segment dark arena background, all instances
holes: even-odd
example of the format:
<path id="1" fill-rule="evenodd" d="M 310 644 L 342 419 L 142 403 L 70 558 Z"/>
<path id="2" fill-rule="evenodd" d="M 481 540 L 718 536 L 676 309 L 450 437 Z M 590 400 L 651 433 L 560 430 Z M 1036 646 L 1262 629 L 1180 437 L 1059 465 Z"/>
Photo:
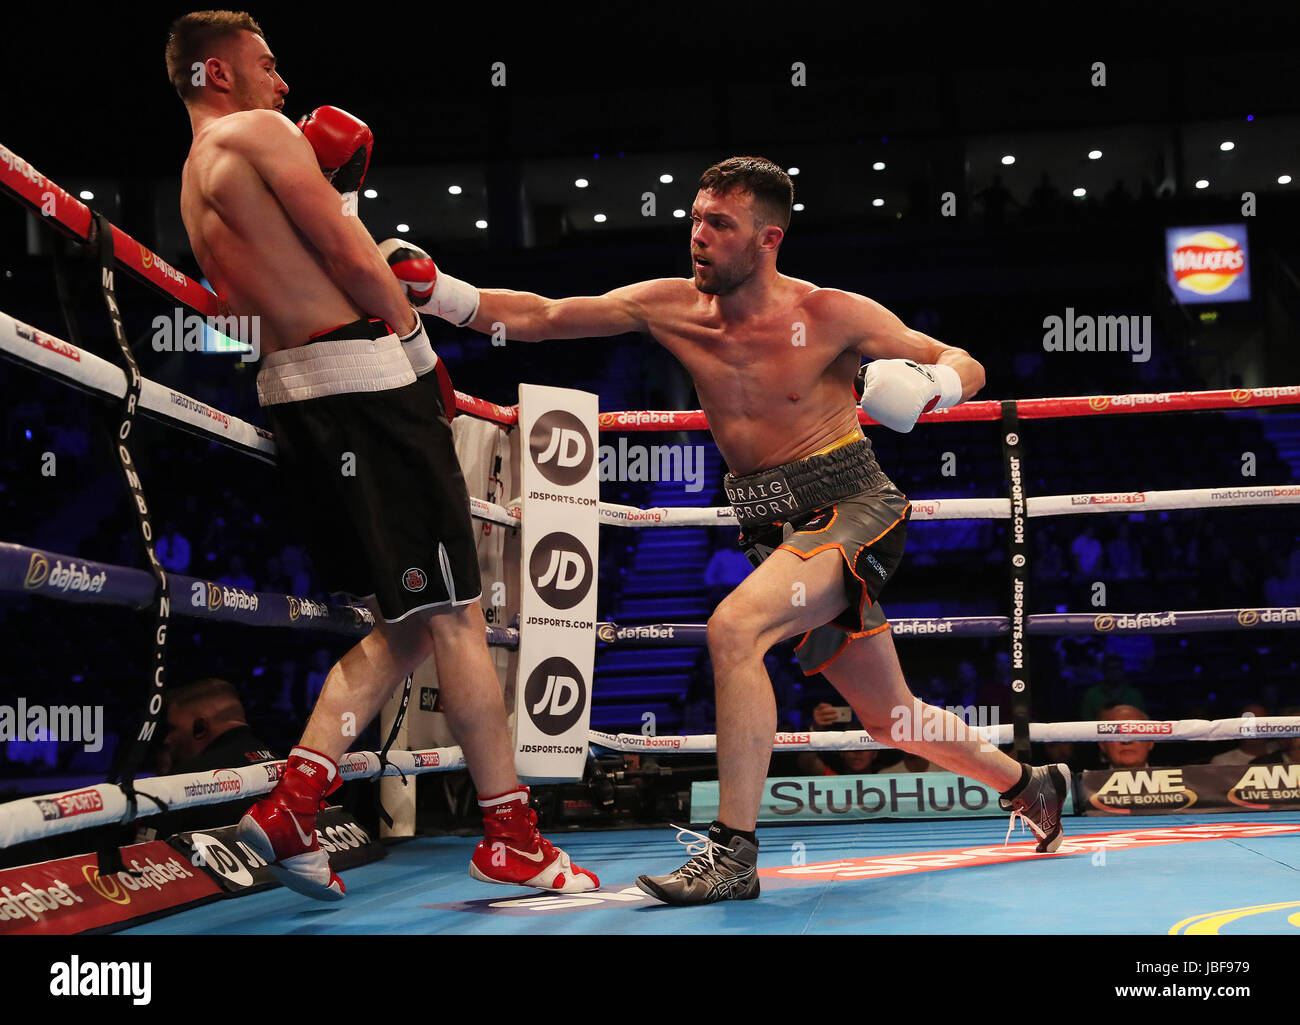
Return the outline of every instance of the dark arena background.
<path id="1" fill-rule="evenodd" d="M 787 275 L 873 297 L 915 329 L 970 352 L 987 371 L 970 416 L 927 416 L 907 435 L 866 424 L 880 464 L 915 505 L 902 566 L 884 597 L 908 685 L 925 702 L 974 710 L 1023 761 L 1068 763 L 1074 784 L 1063 852 L 1025 865 L 1027 833 L 1006 841 L 995 793 L 969 805 L 953 776 L 927 790 L 925 760 L 818 738 L 861 728 L 822 675 L 803 676 L 787 640 L 767 655 L 782 733 L 759 826 L 762 900 L 653 913 L 632 880 L 680 861 L 669 823 L 704 830 L 717 794 L 713 748 L 665 755 L 637 738 L 713 737 L 713 672 L 702 624 L 749 571 L 733 526 L 601 527 L 596 620 L 616 625 L 597 642 L 589 728 L 597 733 L 582 778 L 533 788 L 541 826 L 606 884 L 585 900 L 505 892 L 463 874 L 480 825 L 466 771 L 420 775 L 415 838 L 383 838 L 377 785 L 358 778 L 336 794 L 349 899 L 325 912 L 244 864 L 214 872 L 190 831 L 225 832 L 249 803 L 201 804 L 85 830 L 0 829 L 0 875 L 65 858 L 88 896 L 129 892 L 140 906 L 91 921 L 20 909 L 25 877 L 6 881 L 3 932 L 364 933 L 1234 933 L 1297 934 L 1300 916 L 1300 51 L 1295 6 L 1157 2 L 1136 5 L 644 6 L 374 5 L 322 11 L 277 2 L 252 9 L 278 59 L 291 119 L 330 103 L 366 121 L 377 141 L 357 213 L 375 239 L 402 236 L 466 282 L 551 296 L 596 295 L 641 279 L 690 276 L 690 212 L 702 170 L 734 154 L 768 157 L 792 176 L 796 204 L 777 267 Z M 146 3 L 116 8 L 18 8 L 0 40 L 0 333 L 0 543 L 0 814 L 43 795 L 54 820 L 101 808 L 153 692 L 155 611 L 138 521 L 112 442 L 122 403 L 23 359 L 14 320 L 122 367 L 94 248 L 56 228 L 14 183 L 49 180 L 182 274 L 206 287 L 179 216 L 180 176 L 191 133 L 162 67 L 167 25 L 186 8 Z M 271 461 L 145 410 L 131 431 L 131 453 L 167 571 L 225 594 L 291 595 L 334 607 L 280 498 Z M 691 379 L 646 335 L 507 345 L 426 317 L 431 340 L 462 394 L 513 408 L 521 381 L 596 393 L 600 411 L 698 410 Z M 233 683 L 267 759 L 288 755 L 330 668 L 363 631 L 308 629 L 173 612 L 165 653 L 167 689 L 213 676 Z M 184 308 L 140 274 L 117 273 L 115 305 L 142 378 L 261 429 L 252 364 L 229 352 L 157 352 L 155 318 Z M 726 506 L 722 459 L 707 433 L 673 420 L 665 430 L 602 436 L 599 443 L 703 447 L 694 480 L 602 474 L 601 502 L 667 510 Z M 110 849 L 140 841 L 165 885 L 209 885 L 143 908 L 143 885 L 114 883 Z M 98 745 L 24 731 L 35 706 L 99 709 Z M 95 565 L 139 570 L 130 600 L 95 596 Z M 166 770 L 164 717 L 134 771 L 139 790 Z M 1093 973 L 1105 984 L 1129 982 L 1134 962 L 1176 955 L 1145 947 Z M 937 511 L 953 500 L 1001 502 L 1000 512 L 945 519 Z M 695 624 L 678 645 L 644 643 L 663 624 Z M 37 581 L 33 550 L 73 572 Z M 388 738 L 372 723 L 353 748 L 377 753 Z M 1242 983 L 1201 971 L 1194 984 Z M 1098 745 L 1108 731 L 1141 741 Z"/>

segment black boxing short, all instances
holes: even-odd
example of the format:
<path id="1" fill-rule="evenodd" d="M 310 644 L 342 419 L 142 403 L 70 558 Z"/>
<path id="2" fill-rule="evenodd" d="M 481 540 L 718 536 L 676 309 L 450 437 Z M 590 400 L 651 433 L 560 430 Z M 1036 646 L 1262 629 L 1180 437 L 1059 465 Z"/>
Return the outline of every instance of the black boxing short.
<path id="1" fill-rule="evenodd" d="M 852 640 L 890 628 L 877 597 L 901 561 L 911 507 L 906 497 L 885 475 L 876 462 L 866 438 L 818 455 L 738 478 L 728 474 L 723 484 L 741 525 L 739 544 L 756 568 L 776 549 L 788 550 L 806 560 L 828 549 L 841 553 L 848 606 L 830 622 L 806 633 L 795 649 L 804 675 L 813 675 L 830 665 Z"/>
<path id="2" fill-rule="evenodd" d="M 383 619 L 394 623 L 419 610 L 466 605 L 481 598 L 481 586 L 468 496 L 434 372 L 416 378 L 398 339 L 382 321 L 363 319 L 314 337 L 308 344 L 264 357 L 258 376 L 258 396 L 276 441 L 280 474 L 292 531 L 302 536 L 313 561 L 317 581 L 331 592 L 359 598 L 376 597 Z"/>

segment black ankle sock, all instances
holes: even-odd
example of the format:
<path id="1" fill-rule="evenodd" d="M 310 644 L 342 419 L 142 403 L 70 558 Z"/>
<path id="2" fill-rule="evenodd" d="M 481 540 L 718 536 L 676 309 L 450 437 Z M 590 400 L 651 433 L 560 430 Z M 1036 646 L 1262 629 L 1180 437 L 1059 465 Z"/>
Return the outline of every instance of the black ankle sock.
<path id="1" fill-rule="evenodd" d="M 1026 763 L 1021 763 L 1021 776 L 1018 782 L 1005 792 L 1000 795 L 1002 798 L 1010 800 L 1015 798 L 1026 786 L 1030 777 L 1030 766 Z"/>
<path id="2" fill-rule="evenodd" d="M 714 842 L 724 846 L 730 846 L 733 837 L 740 837 L 757 846 L 756 832 L 751 831 L 747 832 L 733 829 L 727 826 L 719 820 L 715 820 L 710 827 L 708 835 Z"/>

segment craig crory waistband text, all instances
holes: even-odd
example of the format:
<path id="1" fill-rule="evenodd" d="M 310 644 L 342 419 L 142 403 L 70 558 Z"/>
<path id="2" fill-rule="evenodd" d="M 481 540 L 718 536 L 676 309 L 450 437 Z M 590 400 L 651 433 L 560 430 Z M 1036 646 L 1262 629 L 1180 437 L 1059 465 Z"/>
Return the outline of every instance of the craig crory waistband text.
<path id="1" fill-rule="evenodd" d="M 81 743 L 87 753 L 99 752 L 103 746 L 103 706 L 58 706 L 28 705 L 25 698 L 19 696 L 16 706 L 0 704 L 0 742 L 27 742 L 48 741 Z"/>

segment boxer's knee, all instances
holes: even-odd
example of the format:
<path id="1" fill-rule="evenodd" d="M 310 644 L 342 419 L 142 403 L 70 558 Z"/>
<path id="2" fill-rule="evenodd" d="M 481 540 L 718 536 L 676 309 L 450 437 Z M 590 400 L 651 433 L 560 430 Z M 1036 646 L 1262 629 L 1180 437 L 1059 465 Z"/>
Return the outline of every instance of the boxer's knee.
<path id="1" fill-rule="evenodd" d="M 385 645 L 392 660 L 405 674 L 424 662 L 434 652 L 434 639 L 429 626 L 429 617 L 417 613 L 399 622 L 391 623 L 377 620 L 375 628 L 370 636 Z"/>
<path id="2" fill-rule="evenodd" d="M 707 636 L 710 656 L 716 666 L 756 657 L 761 658 L 772 642 L 765 639 L 769 625 L 761 610 L 733 594 L 718 606 L 707 622 Z"/>
<path id="3" fill-rule="evenodd" d="M 461 647 L 465 646 L 486 648 L 486 625 L 480 605 L 476 601 L 466 605 L 451 607 L 429 617 L 426 630 L 435 647 Z"/>

